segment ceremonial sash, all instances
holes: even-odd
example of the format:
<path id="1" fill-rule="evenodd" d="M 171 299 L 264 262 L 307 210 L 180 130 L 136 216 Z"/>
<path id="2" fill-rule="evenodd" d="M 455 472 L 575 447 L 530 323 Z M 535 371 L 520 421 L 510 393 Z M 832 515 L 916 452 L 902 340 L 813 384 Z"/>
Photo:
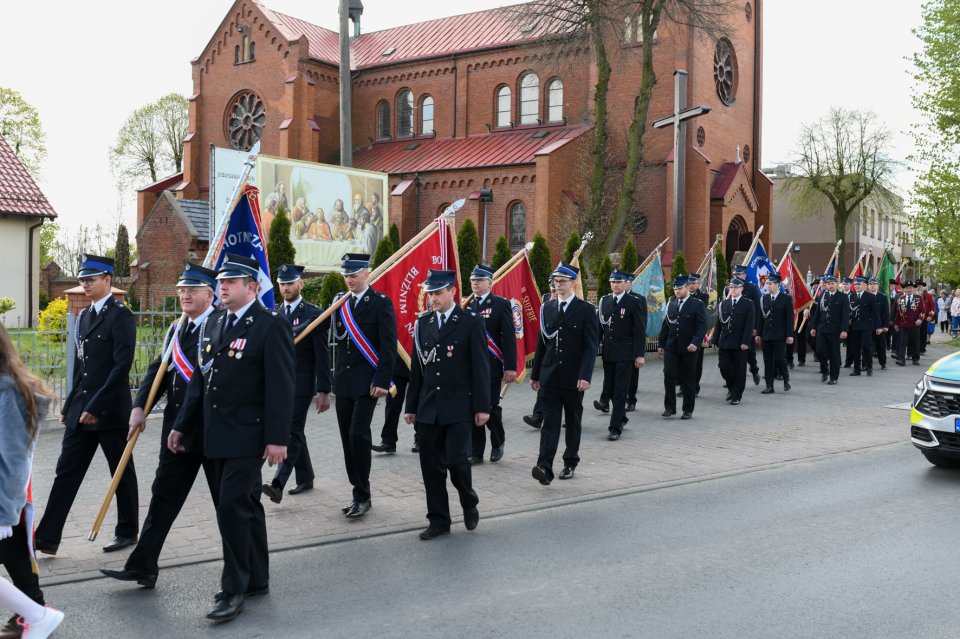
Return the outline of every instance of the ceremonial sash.
<path id="1" fill-rule="evenodd" d="M 172 361 L 177 371 L 186 382 L 189 383 L 194 372 L 194 367 L 189 361 L 182 348 L 179 328 L 172 341 Z"/>
<path id="2" fill-rule="evenodd" d="M 378 367 L 379 358 L 376 350 L 356 323 L 353 314 L 351 300 L 349 300 L 340 306 L 339 311 L 340 318 L 350 338 L 358 348 L 371 366 L 375 369 Z"/>
<path id="3" fill-rule="evenodd" d="M 499 361 L 501 365 L 501 369 L 503 369 L 504 359 L 503 354 L 501 350 L 493 339 L 489 332 L 485 331 L 487 347 L 491 354 Z"/>

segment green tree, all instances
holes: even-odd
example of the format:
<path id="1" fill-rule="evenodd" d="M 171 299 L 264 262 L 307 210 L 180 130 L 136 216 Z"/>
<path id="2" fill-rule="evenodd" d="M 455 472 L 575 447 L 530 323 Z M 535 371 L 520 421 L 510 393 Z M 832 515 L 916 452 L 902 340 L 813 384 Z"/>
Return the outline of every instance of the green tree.
<path id="1" fill-rule="evenodd" d="M 543 235 L 538 231 L 534 237 L 533 246 L 529 255 L 530 265 L 534 275 L 538 288 L 542 294 L 549 290 L 549 277 L 553 270 L 553 266 L 549 248 Z"/>
<path id="2" fill-rule="evenodd" d="M 570 235 L 564 248 L 563 261 L 569 263 L 573 260 L 573 256 L 580 247 L 582 239 L 578 231 L 574 230 Z M 587 260 L 585 255 L 581 255 L 579 262 L 580 276 L 585 282 L 589 277 L 587 266 Z"/>
<path id="3" fill-rule="evenodd" d="M 608 254 L 601 262 L 598 269 L 596 293 L 598 301 L 602 296 L 611 292 L 611 287 L 609 281 L 610 274 L 613 270 L 613 264 Z"/>
<path id="4" fill-rule="evenodd" d="M 494 253 L 490 264 L 495 271 L 504 265 L 513 256 L 505 236 L 501 235 L 496 242 Z"/>
<path id="5" fill-rule="evenodd" d="M 389 236 L 395 251 L 400 249 L 402 246 L 398 227 L 396 223 L 391 223 L 389 230 Z"/>
<path id="6" fill-rule="evenodd" d="M 115 274 L 119 277 L 129 277 L 130 273 L 130 248 L 128 230 L 124 224 L 120 224 L 118 228 L 116 244 L 114 255 L 115 263 Z"/>
<path id="7" fill-rule="evenodd" d="M 370 269 L 372 270 L 376 268 L 393 255 L 396 249 L 394 247 L 390 236 L 386 234 L 379 242 L 370 264 Z"/>
<path id="8" fill-rule="evenodd" d="M 16 305 L 15 300 L 9 297 L 0 297 L 0 316 L 10 311 L 15 309 Z"/>
<path id="9" fill-rule="evenodd" d="M 480 243 L 477 229 L 472 220 L 467 219 L 463 224 L 457 236 L 457 242 L 459 263 L 461 282 L 465 283 L 469 281 L 469 277 L 474 267 L 480 261 Z"/>
<path id="10" fill-rule="evenodd" d="M 38 177 L 47 152 L 44 133 L 37 110 L 32 106 L 17 92 L 11 89 L 0 87 L 0 134 L 10 146 L 31 175 Z"/>
<path id="11" fill-rule="evenodd" d="M 960 283 L 960 235 L 956 232 L 960 225 L 960 166 L 952 163 L 933 166 L 918 178 L 913 187 L 913 207 L 916 212 L 914 219 L 917 243 L 920 247 L 922 255 L 929 260 L 938 279 L 953 285 Z"/>
<path id="12" fill-rule="evenodd" d="M 162 176 L 178 173 L 182 170 L 184 140 L 188 130 L 188 103 L 185 96 L 171 93 L 134 111 L 121 126 L 115 143 L 110 149 L 110 161 L 119 187 L 125 188 L 129 185 L 156 181 Z"/>
<path id="13" fill-rule="evenodd" d="M 320 304 L 321 289 L 325 278 L 321 275 L 316 277 L 308 278 L 304 280 L 304 285 L 301 294 L 306 301 L 316 305 Z"/>
<path id="14" fill-rule="evenodd" d="M 57 242 L 57 235 L 60 229 L 57 223 L 46 223 L 40 227 L 40 267 L 44 266 L 54 258 Z"/>
<path id="15" fill-rule="evenodd" d="M 319 297 L 319 304 L 325 308 L 329 306 L 338 293 L 346 291 L 347 289 L 345 281 L 342 275 L 338 272 L 330 272 L 324 278 Z"/>
<path id="16" fill-rule="evenodd" d="M 269 230 L 268 236 L 267 251 L 271 276 L 275 286 L 277 285 L 276 276 L 281 265 L 295 263 L 296 255 L 296 250 L 290 238 L 290 230 L 291 224 L 290 219 L 284 211 L 278 210 Z"/>
<path id="17" fill-rule="evenodd" d="M 671 279 L 689 274 L 686 264 L 684 255 L 683 255 L 682 251 L 678 251 L 674 258 L 671 270 Z"/>
<path id="18" fill-rule="evenodd" d="M 619 269 L 625 271 L 625 272 L 632 273 L 639 267 L 639 257 L 632 238 L 628 238 L 622 250 Z"/>
<path id="19" fill-rule="evenodd" d="M 730 270 L 721 244 L 718 244 L 715 250 L 717 265 L 717 276 L 718 280 L 717 285 L 718 290 L 722 290 L 723 287 L 730 278 Z"/>

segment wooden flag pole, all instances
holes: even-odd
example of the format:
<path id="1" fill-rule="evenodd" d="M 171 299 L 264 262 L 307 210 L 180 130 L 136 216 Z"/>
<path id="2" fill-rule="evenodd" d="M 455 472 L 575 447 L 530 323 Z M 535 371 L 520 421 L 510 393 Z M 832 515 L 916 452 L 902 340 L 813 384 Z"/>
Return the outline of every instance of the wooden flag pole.
<path id="1" fill-rule="evenodd" d="M 529 242 L 498 269 L 493 274 L 492 282 L 494 285 L 514 266 L 532 249 L 533 243 Z M 461 306 L 465 308 L 473 298 L 473 293 L 471 293 L 461 301 Z"/>
<path id="2" fill-rule="evenodd" d="M 786 249 L 782 258 L 776 265 L 779 271 L 780 266 L 787 258 L 794 243 L 793 241 L 790 241 Z"/>
<path id="3" fill-rule="evenodd" d="M 668 235 L 658 246 L 654 248 L 637 268 L 634 272 L 635 277 L 639 275 L 652 261 L 659 254 L 662 247 L 669 241 L 670 237 Z"/>
<path id="4" fill-rule="evenodd" d="M 743 266 L 747 266 L 749 259 L 760 240 L 761 235 L 765 227 L 761 225 L 761 226 L 756 233 L 750 246 L 744 257 L 744 260 L 741 265 Z"/>
<path id="5" fill-rule="evenodd" d="M 224 240 L 232 212 L 243 195 L 243 190 L 254 167 L 256 158 L 259 153 L 260 145 L 259 140 L 251 150 L 215 235 L 216 241 L 210 244 L 202 266 L 209 268 L 215 263 Z M 109 485 L 105 496 L 87 538 L 91 542 L 95 540 L 127 466 L 140 435 L 140 429 L 136 429 L 130 436 Z M 167 371 L 170 353 L 161 353 L 161 362 L 153 381 L 144 408 L 145 419 L 150 414 L 156 401 L 160 386 Z M 179 320 L 180 324 L 188 317 L 184 312 Z"/>
<path id="6" fill-rule="evenodd" d="M 722 239 L 722 235 L 718 234 L 714 242 L 709 249 L 705 255 L 701 263 L 696 272 L 701 274 L 707 265 L 710 259 L 712 253 L 714 253 L 718 244 Z"/>

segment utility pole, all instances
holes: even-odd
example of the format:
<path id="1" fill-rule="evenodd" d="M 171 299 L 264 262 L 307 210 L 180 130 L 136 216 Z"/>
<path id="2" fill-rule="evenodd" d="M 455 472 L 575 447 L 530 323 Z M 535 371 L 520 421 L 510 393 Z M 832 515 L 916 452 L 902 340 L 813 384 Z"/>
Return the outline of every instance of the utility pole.
<path id="1" fill-rule="evenodd" d="M 339 0 L 339 25 L 340 47 L 339 82 L 340 103 L 339 108 L 340 130 L 340 165 L 346 167 L 352 167 L 352 124 L 351 120 L 352 108 L 352 93 L 350 47 L 350 34 L 349 25 L 350 13 L 349 0 Z"/>

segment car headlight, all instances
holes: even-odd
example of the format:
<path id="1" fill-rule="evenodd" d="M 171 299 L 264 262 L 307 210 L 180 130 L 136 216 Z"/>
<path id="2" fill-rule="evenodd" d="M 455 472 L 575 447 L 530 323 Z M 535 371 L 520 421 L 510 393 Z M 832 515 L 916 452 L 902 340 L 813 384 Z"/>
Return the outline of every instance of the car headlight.
<path id="1" fill-rule="evenodd" d="M 913 405 L 916 406 L 916 404 L 923 395 L 925 391 L 929 389 L 929 382 L 928 375 L 924 374 L 922 378 L 918 382 L 915 387 L 914 392 Z"/>

